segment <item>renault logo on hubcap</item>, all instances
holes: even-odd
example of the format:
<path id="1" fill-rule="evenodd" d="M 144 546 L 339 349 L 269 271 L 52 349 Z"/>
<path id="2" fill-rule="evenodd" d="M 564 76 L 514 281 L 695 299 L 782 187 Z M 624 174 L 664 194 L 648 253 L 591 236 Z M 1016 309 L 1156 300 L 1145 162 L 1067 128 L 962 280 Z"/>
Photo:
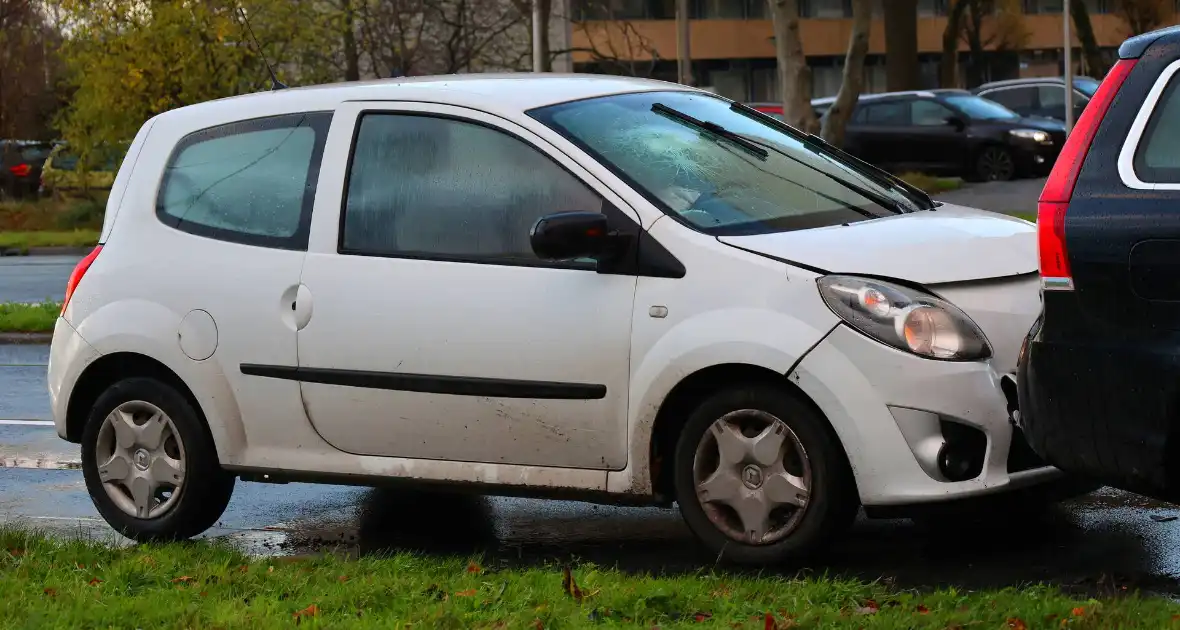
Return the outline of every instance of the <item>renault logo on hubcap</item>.
<path id="1" fill-rule="evenodd" d="M 136 467 L 141 470 L 147 470 L 150 463 L 150 457 L 147 451 L 143 449 L 138 449 L 133 456 L 133 460 Z"/>
<path id="2" fill-rule="evenodd" d="M 748 465 L 743 469 L 742 476 L 743 481 L 746 486 L 751 489 L 757 489 L 763 484 L 763 474 L 760 468 L 754 465 Z"/>

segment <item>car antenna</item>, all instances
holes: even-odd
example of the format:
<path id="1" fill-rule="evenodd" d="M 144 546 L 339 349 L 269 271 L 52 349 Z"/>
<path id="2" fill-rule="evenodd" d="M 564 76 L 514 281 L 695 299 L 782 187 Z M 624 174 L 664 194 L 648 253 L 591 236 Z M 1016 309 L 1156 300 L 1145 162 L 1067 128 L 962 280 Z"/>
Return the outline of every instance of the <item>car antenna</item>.
<path id="1" fill-rule="evenodd" d="M 243 8 L 239 5 L 238 9 L 248 33 L 265 65 L 270 77 L 272 91 L 287 88 L 288 86 L 279 81 L 271 65 L 263 51 L 261 45 L 253 32 Z"/>

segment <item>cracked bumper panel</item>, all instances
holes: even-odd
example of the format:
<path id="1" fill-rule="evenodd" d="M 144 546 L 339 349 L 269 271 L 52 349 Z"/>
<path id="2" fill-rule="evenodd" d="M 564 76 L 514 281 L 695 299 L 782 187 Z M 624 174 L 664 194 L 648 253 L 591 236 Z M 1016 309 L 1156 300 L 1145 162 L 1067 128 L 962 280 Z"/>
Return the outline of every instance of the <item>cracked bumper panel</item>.
<path id="1" fill-rule="evenodd" d="M 872 506 L 903 505 L 958 499 L 1007 491 L 1060 478 L 1063 473 L 1046 465 L 1009 473 L 1009 453 L 1014 434 L 1000 382 L 1001 376 L 988 363 L 933 361 L 890 348 L 841 325 L 801 361 L 790 377 L 813 400 L 835 428 L 850 458 L 863 505 Z M 964 481 L 948 481 L 936 465 L 939 440 L 960 432 L 976 437 L 980 454 L 978 474 Z"/>
<path id="2" fill-rule="evenodd" d="M 84 369 L 101 355 L 85 341 L 65 319 L 59 317 L 55 326 L 50 348 L 47 380 L 53 418 L 57 434 L 64 440 L 67 436 L 66 416 L 69 395 Z"/>

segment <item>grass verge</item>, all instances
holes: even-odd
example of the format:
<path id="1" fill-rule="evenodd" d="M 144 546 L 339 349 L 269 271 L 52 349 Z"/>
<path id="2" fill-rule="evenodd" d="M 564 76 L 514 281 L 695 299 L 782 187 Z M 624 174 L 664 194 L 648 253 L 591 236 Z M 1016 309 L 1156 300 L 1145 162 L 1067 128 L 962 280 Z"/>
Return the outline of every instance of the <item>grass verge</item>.
<path id="1" fill-rule="evenodd" d="M 33 304 L 13 303 L 0 303 L 0 332 L 51 332 L 61 311 L 61 301 L 46 300 L 40 303 Z"/>
<path id="2" fill-rule="evenodd" d="M 382 628 L 589 628 L 593 627 L 844 628 L 1176 628 L 1180 606 L 1167 600 L 1130 595 L 1104 600 L 1070 598 L 1050 586 L 971 592 L 948 589 L 923 593 L 894 591 L 880 584 L 816 577 L 796 579 L 735 576 L 711 572 L 662 577 L 631 575 L 591 565 L 510 569 L 480 567 L 481 558 L 444 558 L 407 554 L 351 559 L 328 555 L 290 559 L 250 559 L 225 545 L 203 542 L 112 548 L 92 542 L 55 540 L 11 527 L 0 530 L 0 627 L 68 628 L 101 627 L 185 628 L 288 628 L 292 626 Z"/>
<path id="3" fill-rule="evenodd" d="M 922 173 L 913 172 L 909 172 L 898 175 L 898 177 L 909 184 L 922 190 L 929 194 L 934 195 L 955 190 L 962 186 L 962 180 L 958 178 L 937 177 Z"/>
<path id="4" fill-rule="evenodd" d="M 24 252 L 33 247 L 88 247 L 93 246 L 98 242 L 99 230 L 71 230 L 69 231 L 17 231 L 0 233 L 0 249 L 16 249 Z"/>

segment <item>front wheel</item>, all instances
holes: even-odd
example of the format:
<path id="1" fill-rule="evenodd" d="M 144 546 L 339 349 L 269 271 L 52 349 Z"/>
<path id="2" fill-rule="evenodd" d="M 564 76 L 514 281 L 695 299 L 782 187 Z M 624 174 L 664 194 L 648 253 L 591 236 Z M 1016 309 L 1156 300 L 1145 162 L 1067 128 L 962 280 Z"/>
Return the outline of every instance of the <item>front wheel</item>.
<path id="1" fill-rule="evenodd" d="M 100 396 L 93 407 L 82 437 L 82 466 L 87 489 L 99 513 L 118 532 L 138 542 L 175 540 L 193 537 L 211 527 L 224 512 L 233 490 L 235 478 L 220 467 L 213 442 L 194 407 L 173 387 L 154 379 L 135 377 L 116 382 Z"/>
<path id="2" fill-rule="evenodd" d="M 840 443 L 824 419 L 811 408 L 788 393 L 772 386 L 747 386 L 723 390 L 708 398 L 692 413 L 679 438 L 674 459 L 675 495 L 684 519 L 696 536 L 719 558 L 743 564 L 767 564 L 797 560 L 818 549 L 851 523 L 859 506 L 851 471 Z"/>
<path id="3" fill-rule="evenodd" d="M 1010 151 L 1000 146 L 989 146 L 983 148 L 976 157 L 971 178 L 975 181 L 1008 181 L 1014 179 L 1017 173 L 1016 163 Z"/>

